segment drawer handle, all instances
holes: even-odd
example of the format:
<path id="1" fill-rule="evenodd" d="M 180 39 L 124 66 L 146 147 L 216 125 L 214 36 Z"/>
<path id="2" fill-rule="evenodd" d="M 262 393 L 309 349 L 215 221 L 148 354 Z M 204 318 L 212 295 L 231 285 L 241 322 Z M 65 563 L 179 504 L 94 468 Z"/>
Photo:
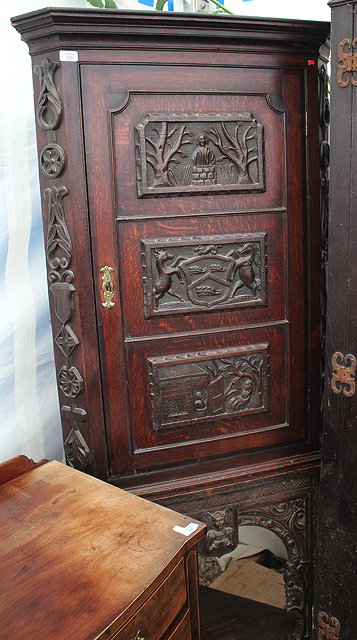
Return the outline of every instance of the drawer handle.
<path id="1" fill-rule="evenodd" d="M 102 289 L 104 300 L 104 302 L 102 302 L 102 306 L 107 309 L 111 308 L 116 304 L 113 300 L 114 294 L 114 286 L 112 278 L 112 274 L 113 268 L 108 266 L 105 266 L 100 269 L 100 271 L 102 274 Z"/>
<path id="2" fill-rule="evenodd" d="M 138 630 L 134 638 L 130 639 L 133 640 L 145 640 L 143 636 L 141 636 L 141 630 Z"/>

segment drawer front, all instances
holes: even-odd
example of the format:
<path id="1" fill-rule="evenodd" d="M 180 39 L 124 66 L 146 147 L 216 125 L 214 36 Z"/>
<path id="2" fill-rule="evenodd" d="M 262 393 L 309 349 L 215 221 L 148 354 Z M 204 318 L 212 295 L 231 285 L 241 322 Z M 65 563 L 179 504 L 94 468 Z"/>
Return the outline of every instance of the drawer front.
<path id="1" fill-rule="evenodd" d="M 191 640 L 191 634 L 190 615 L 188 610 L 182 619 L 172 632 L 170 632 L 165 636 L 164 640 Z"/>
<path id="2" fill-rule="evenodd" d="M 176 616 L 177 616 L 186 602 L 187 597 L 184 564 L 182 560 L 152 595 L 126 624 L 113 636 L 111 640 L 139 640 L 139 638 L 144 638 L 144 640 L 156 640 L 162 636 Z"/>

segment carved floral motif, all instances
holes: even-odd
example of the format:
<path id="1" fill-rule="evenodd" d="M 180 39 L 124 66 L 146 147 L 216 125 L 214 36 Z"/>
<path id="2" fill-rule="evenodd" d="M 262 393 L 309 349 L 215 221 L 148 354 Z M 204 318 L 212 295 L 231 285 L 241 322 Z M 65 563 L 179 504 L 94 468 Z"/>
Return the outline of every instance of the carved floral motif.
<path id="1" fill-rule="evenodd" d="M 136 126 L 138 179 L 137 183 L 139 196 L 155 196 L 162 193 L 171 194 L 198 193 L 208 191 L 217 193 L 223 191 L 248 191 L 264 189 L 263 163 L 263 126 L 249 113 L 160 113 L 148 115 L 146 119 Z"/>
<path id="2" fill-rule="evenodd" d="M 76 426 L 71 429 L 65 441 L 64 446 L 67 461 L 70 466 L 83 471 L 88 467 L 91 458 L 90 454 L 90 450 L 80 430 Z"/>
<path id="3" fill-rule="evenodd" d="M 50 179 L 58 178 L 62 173 L 64 169 L 65 165 L 65 154 L 63 149 L 58 144 L 54 143 L 50 143 L 43 148 L 40 154 L 39 160 L 41 169 L 45 176 Z"/>
<path id="4" fill-rule="evenodd" d="M 59 63 L 45 58 L 40 65 L 34 65 L 34 71 L 38 78 L 39 82 L 39 95 L 36 110 L 37 121 L 42 130 L 53 130 L 58 127 L 62 110 L 62 106 L 60 97 L 54 81 L 54 72 L 60 65 Z"/>
<path id="5" fill-rule="evenodd" d="M 290 636 L 290 640 L 303 640 L 307 626 L 308 607 L 306 598 L 310 568 L 310 562 L 306 555 L 306 498 L 297 498 L 272 505 L 260 506 L 251 512 L 247 506 L 246 511 L 238 513 L 238 526 L 251 525 L 260 526 L 271 530 L 284 542 L 288 555 L 288 559 L 284 575 L 286 598 L 286 613 L 295 619 L 295 630 Z"/>
<path id="6" fill-rule="evenodd" d="M 58 376 L 59 385 L 61 389 L 65 396 L 73 398 L 77 397 L 83 389 L 83 379 L 80 374 L 78 370 L 73 366 L 69 368 L 67 366 L 63 366 L 60 370 Z"/>

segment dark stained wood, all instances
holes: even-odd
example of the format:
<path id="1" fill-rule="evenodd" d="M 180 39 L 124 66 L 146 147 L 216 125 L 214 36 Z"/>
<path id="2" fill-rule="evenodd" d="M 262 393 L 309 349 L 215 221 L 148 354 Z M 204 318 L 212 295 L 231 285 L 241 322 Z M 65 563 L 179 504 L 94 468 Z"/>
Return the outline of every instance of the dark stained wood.
<path id="1" fill-rule="evenodd" d="M 319 263 L 318 103 L 318 54 L 327 26 L 318 23 L 214 17 L 168 16 L 141 15 L 135 23 L 130 12 L 42 10 L 14 20 L 14 24 L 29 44 L 36 70 L 43 68 L 49 24 L 54 44 L 49 61 L 52 84 L 58 88 L 59 116 L 51 122 L 52 97 L 35 84 L 38 107 L 38 140 L 40 149 L 54 143 L 65 154 L 59 178 L 41 172 L 54 335 L 67 459 L 72 465 L 128 487 L 148 484 L 155 469 L 162 483 L 190 474 L 190 460 L 201 458 L 200 475 L 224 468 L 242 467 L 314 452 L 318 449 L 319 339 L 319 310 L 314 292 L 319 288 Z M 212 167 L 212 184 L 198 184 L 197 141 L 201 132 Z M 57 227 L 50 217 L 57 206 L 70 249 L 48 243 Z M 70 49 L 78 48 L 80 63 L 57 63 L 58 50 L 72 37 Z M 103 266 L 110 266 L 112 309 L 103 308 Z M 178 403 L 189 404 L 180 420 L 164 413 Z M 240 148 L 248 140 L 249 163 L 239 158 Z M 177 147 L 176 164 L 163 162 Z M 158 150 L 160 130 L 163 142 L 163 161 Z M 162 30 L 169 23 L 173 37 L 164 36 Z M 192 398 L 179 396 L 192 386 Z M 155 38 L 156 46 L 148 48 L 148 38 Z M 169 139 L 181 135 L 170 148 Z M 191 161 L 197 167 L 187 174 Z"/>
<path id="2" fill-rule="evenodd" d="M 176 525 L 185 527 L 192 520 L 106 484 L 56 462 L 50 462 L 4 484 L 0 490 L 0 551 L 2 574 L 0 593 L 0 613 L 3 635 L 14 640 L 27 636 L 39 639 L 48 637 L 85 639 L 96 638 L 131 638 L 140 629 L 144 637 L 157 638 L 188 615 L 188 622 L 182 623 L 187 632 L 186 639 L 197 639 L 197 612 L 188 608 L 196 604 L 193 598 L 187 598 L 188 584 L 190 592 L 197 577 L 190 562 L 186 563 L 185 556 L 197 543 L 204 533 L 204 525 L 200 524 L 196 531 L 187 537 L 172 530 Z"/>
<path id="3" fill-rule="evenodd" d="M 356 248 L 357 244 L 356 199 L 356 172 L 357 152 L 355 132 L 356 128 L 356 88 L 351 84 L 352 72 L 347 70 L 340 79 L 339 69 L 343 64 L 338 53 L 341 42 L 356 37 L 356 2 L 330 2 L 332 13 L 331 65 L 331 140 L 329 246 L 327 269 L 327 318 L 325 392 L 324 398 L 322 460 L 316 579 L 314 610 L 315 637 L 324 639 L 330 636 L 343 639 L 353 637 L 357 630 L 356 587 L 357 567 L 356 552 L 357 518 L 356 498 L 357 493 L 356 457 L 357 441 L 356 418 L 357 402 L 355 390 L 342 382 L 333 383 L 334 372 L 333 355 L 340 352 L 343 359 L 337 358 L 343 369 L 352 363 L 344 358 L 348 353 L 357 358 L 356 318 L 357 310 L 356 296 L 357 276 Z M 353 46 L 348 52 L 354 56 L 356 52 Z"/>
<path id="4" fill-rule="evenodd" d="M 283 610 L 261 603 L 206 587 L 200 587 L 201 635 L 206 640 L 283 640 L 293 628 Z"/>
<path id="5" fill-rule="evenodd" d="M 0 485 L 5 483 L 38 467 L 47 462 L 46 460 L 42 460 L 37 463 L 23 455 L 21 455 L 0 463 Z"/>
<path id="6" fill-rule="evenodd" d="M 14 25 L 28 44 L 36 72 L 35 93 L 52 319 L 66 455 L 71 465 L 154 500 L 177 505 L 182 512 L 202 514 L 221 553 L 237 539 L 227 531 L 244 519 L 258 518 L 260 527 L 269 521 L 291 551 L 287 578 L 287 605 L 296 617 L 294 640 L 305 638 L 309 625 L 312 504 L 319 459 L 320 342 L 320 140 L 325 134 L 319 121 L 319 67 L 326 64 L 326 51 L 319 53 L 329 28 L 323 23 L 216 16 L 50 9 L 14 19 Z M 48 176 L 45 151 L 50 144 L 61 169 Z M 58 62 L 61 49 L 78 51 L 78 62 Z M 252 510 L 257 485 L 264 499 L 256 516 Z M 240 513 L 240 499 L 247 488 L 247 510 Z M 218 495 L 217 512 L 211 513 L 212 497 Z M 271 482 L 277 488 L 271 501 Z"/>

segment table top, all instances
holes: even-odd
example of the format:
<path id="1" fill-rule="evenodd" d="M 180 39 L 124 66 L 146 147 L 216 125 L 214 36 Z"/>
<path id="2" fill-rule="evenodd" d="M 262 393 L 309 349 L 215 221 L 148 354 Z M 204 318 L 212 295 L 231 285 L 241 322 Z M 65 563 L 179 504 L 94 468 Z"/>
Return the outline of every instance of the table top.
<path id="1" fill-rule="evenodd" d="M 9 640 L 52 638 L 78 640 L 104 637 L 103 631 L 119 614 L 126 620 L 170 571 L 181 556 L 203 536 L 205 528 L 201 523 L 193 533 L 187 536 L 173 530 L 175 526 L 185 527 L 194 520 L 114 487 L 57 462 L 49 462 L 0 486 L 0 546 L 1 568 L 0 603 L 1 634 Z"/>

